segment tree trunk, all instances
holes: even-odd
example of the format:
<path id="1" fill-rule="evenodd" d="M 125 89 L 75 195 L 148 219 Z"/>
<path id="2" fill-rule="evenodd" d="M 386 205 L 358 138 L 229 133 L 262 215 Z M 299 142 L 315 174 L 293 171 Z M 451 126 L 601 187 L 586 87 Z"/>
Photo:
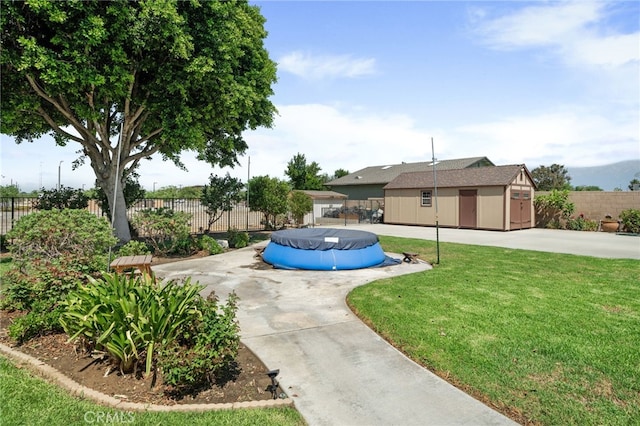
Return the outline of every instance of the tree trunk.
<path id="1" fill-rule="evenodd" d="M 114 170 L 108 177 L 106 181 L 99 181 L 99 183 L 106 193 L 115 234 L 121 243 L 125 243 L 131 240 L 131 236 L 127 214 L 123 188 L 122 181 L 116 174 Z M 122 175 L 122 170 L 120 170 L 120 175 Z"/>

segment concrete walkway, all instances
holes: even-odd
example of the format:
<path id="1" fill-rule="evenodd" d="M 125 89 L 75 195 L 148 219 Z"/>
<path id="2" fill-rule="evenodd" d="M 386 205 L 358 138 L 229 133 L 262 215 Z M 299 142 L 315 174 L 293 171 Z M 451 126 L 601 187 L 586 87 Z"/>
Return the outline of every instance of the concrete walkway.
<path id="1" fill-rule="evenodd" d="M 431 267 L 424 263 L 412 265 L 404 263 L 397 266 L 349 271 L 291 271 L 270 269 L 255 258 L 252 247 L 214 256 L 152 267 L 156 274 L 168 278 L 188 276 L 206 286 L 203 295 L 215 291 L 222 299 L 233 290 L 240 298 L 238 316 L 243 342 L 258 355 L 270 369 L 280 369 L 280 384 L 310 425 L 493 425 L 514 423 L 436 376 L 407 358 L 369 329 L 345 305 L 345 296 L 355 287 L 379 279 L 426 270 Z M 440 229 L 440 241 L 447 241 L 582 254 L 607 257 L 640 258 L 640 238 L 598 233 L 533 230 L 506 233 Z M 382 235 L 393 235 L 417 238 L 435 239 L 435 229 L 386 225 L 357 225 L 348 228 L 367 230 Z"/>

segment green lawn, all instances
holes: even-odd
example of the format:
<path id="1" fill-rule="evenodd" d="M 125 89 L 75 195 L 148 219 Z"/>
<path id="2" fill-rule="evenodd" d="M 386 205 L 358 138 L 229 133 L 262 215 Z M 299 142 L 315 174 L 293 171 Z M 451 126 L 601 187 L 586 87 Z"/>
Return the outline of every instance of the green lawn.
<path id="1" fill-rule="evenodd" d="M 5 358 L 0 357 L 0 423 L 4 425 L 55 425 L 102 424 L 163 425 L 246 425 L 250 426 L 257 425 L 305 425 L 304 420 L 294 408 L 246 409 L 215 411 L 199 413 L 174 413 L 128 412 L 102 406 L 72 397 L 59 388 L 31 375 L 23 369 L 18 369 Z"/>
<path id="2" fill-rule="evenodd" d="M 441 262 L 433 270 L 377 282 L 355 289 L 348 297 L 348 302 L 357 313 L 379 333 L 415 360 L 483 401 L 487 401 L 520 421 L 531 421 L 549 425 L 566 424 L 640 424 L 640 263 L 636 260 L 616 260 L 490 247 L 441 243 Z M 396 252 L 411 251 L 420 253 L 422 259 L 435 260 L 435 242 L 380 236 L 385 251 Z"/>

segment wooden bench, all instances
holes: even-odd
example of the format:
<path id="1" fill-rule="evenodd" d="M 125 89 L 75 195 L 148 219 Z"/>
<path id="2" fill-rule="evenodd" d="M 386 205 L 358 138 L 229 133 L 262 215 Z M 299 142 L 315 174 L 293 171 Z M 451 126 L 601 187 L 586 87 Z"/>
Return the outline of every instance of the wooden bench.
<path id="1" fill-rule="evenodd" d="M 403 252 L 403 257 L 404 255 L 403 261 L 408 263 L 415 264 L 419 263 L 418 256 L 418 254 L 417 253 L 407 252 Z"/>
<path id="2" fill-rule="evenodd" d="M 122 273 L 126 271 L 131 269 L 135 269 L 139 270 L 142 274 L 146 274 L 153 277 L 151 269 L 152 255 L 136 255 L 134 256 L 124 256 L 117 258 L 111 262 L 110 267 L 113 270 L 118 273 Z"/>

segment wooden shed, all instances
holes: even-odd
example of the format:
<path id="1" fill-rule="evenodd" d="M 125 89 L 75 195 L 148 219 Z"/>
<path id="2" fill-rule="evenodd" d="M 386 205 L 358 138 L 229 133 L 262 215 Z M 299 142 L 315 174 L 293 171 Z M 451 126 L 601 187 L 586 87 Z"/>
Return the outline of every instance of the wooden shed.
<path id="1" fill-rule="evenodd" d="M 524 164 L 438 171 L 436 166 L 437 200 L 439 225 L 447 227 L 509 231 L 530 228 L 535 225 L 533 202 L 535 185 L 528 169 Z M 434 176 L 434 171 L 402 173 L 385 187 L 385 201 L 384 222 L 392 224 L 436 226 L 436 206 Z"/>

